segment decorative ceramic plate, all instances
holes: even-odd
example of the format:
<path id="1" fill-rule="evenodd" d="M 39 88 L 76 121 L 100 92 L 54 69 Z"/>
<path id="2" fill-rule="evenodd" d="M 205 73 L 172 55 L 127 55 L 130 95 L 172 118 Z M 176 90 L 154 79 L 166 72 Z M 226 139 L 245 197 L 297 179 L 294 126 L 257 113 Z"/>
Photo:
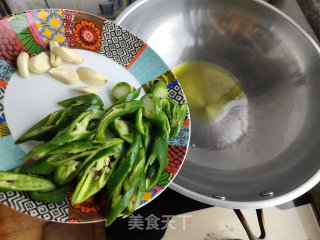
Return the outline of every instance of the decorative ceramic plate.
<path id="1" fill-rule="evenodd" d="M 22 164 L 21 157 L 35 146 L 33 143 L 25 143 L 18 145 L 14 144 L 15 139 L 40 119 L 58 108 L 57 102 L 77 95 L 70 86 L 56 80 L 48 74 L 31 74 L 30 78 L 26 79 L 21 78 L 16 72 L 16 59 L 20 52 L 25 51 L 32 55 L 48 50 L 48 41 L 54 40 L 65 46 L 77 49 L 85 59 L 83 66 L 92 67 L 108 76 L 108 83 L 98 88 L 99 94 L 107 106 L 111 103 L 110 94 L 111 89 L 117 82 L 126 81 L 136 87 L 143 86 L 144 91 L 148 91 L 154 80 L 162 80 L 166 82 L 170 97 L 181 104 L 185 101 L 185 97 L 178 81 L 164 62 L 147 44 L 126 30 L 110 21 L 100 17 L 77 11 L 57 9 L 42 9 L 29 11 L 9 16 L 0 20 L 0 170 L 9 170 Z M 62 202 L 55 204 L 44 204 L 30 199 L 27 193 L 21 192 L 0 192 L 0 202 L 24 213 L 47 220 L 61 222 L 88 222 L 104 220 L 104 209 L 105 199 L 103 193 L 98 194 L 81 205 L 71 206 L 69 202 L 72 193 Z M 185 119 L 184 126 L 178 135 L 173 139 L 169 139 L 169 164 L 156 186 L 145 193 L 140 206 L 144 205 L 152 200 L 164 190 L 177 174 L 186 156 L 190 135 L 190 126 L 189 113 Z M 80 87 L 82 83 L 77 83 L 76 87 Z"/>

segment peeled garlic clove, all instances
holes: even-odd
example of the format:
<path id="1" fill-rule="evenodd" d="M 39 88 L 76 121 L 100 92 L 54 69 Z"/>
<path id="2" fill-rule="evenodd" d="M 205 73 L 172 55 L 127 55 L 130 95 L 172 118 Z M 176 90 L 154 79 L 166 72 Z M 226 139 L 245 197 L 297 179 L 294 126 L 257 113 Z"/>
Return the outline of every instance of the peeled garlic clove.
<path id="1" fill-rule="evenodd" d="M 84 59 L 81 55 L 76 53 L 70 49 L 65 47 L 56 46 L 52 48 L 54 49 L 52 50 L 56 53 L 55 54 L 62 58 L 63 60 L 69 62 L 79 64 L 83 63 Z"/>
<path id="2" fill-rule="evenodd" d="M 29 59 L 28 66 L 30 71 L 36 73 L 43 73 L 47 72 L 50 68 L 51 67 L 48 55 L 45 53 L 43 52 L 39 54 L 34 56 Z"/>
<path id="3" fill-rule="evenodd" d="M 87 67 L 79 67 L 77 71 L 78 74 L 80 79 L 84 82 L 89 85 L 98 86 L 104 84 L 107 80 L 106 76 L 103 74 L 91 68 Z"/>
<path id="4" fill-rule="evenodd" d="M 19 75 L 24 78 L 28 78 L 30 75 L 29 69 L 28 67 L 29 55 L 25 52 L 21 52 L 18 57 L 17 60 L 17 67 Z"/>
<path id="5" fill-rule="evenodd" d="M 52 66 L 55 67 L 59 66 L 60 65 L 62 61 L 61 57 L 57 56 L 54 50 L 52 49 L 55 47 L 60 45 L 55 41 L 51 40 L 49 44 L 50 48 L 50 61 Z"/>
<path id="6" fill-rule="evenodd" d="M 81 88 L 77 88 L 73 90 L 77 91 L 81 93 L 88 94 L 92 93 L 97 94 L 98 94 L 98 90 L 96 88 L 92 87 L 85 87 Z"/>
<path id="7" fill-rule="evenodd" d="M 57 79 L 67 84 L 71 85 L 79 81 L 79 78 L 77 73 L 76 70 L 71 67 L 67 65 L 61 65 L 57 67 L 50 69 L 49 73 L 50 73 Z"/>

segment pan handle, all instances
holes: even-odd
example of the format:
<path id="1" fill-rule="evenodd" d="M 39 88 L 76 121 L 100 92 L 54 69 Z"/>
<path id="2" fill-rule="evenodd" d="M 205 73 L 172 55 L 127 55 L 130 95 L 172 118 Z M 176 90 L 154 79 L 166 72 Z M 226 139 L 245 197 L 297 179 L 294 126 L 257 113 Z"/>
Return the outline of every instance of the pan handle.
<path id="1" fill-rule="evenodd" d="M 266 232 L 265 230 L 264 221 L 263 210 L 261 209 L 257 209 L 256 211 L 260 229 L 261 233 L 260 237 L 259 238 L 255 236 L 253 232 L 252 232 L 248 223 L 241 211 L 240 209 L 234 209 L 234 211 L 240 221 L 246 232 L 249 238 L 249 240 L 267 240 Z"/>

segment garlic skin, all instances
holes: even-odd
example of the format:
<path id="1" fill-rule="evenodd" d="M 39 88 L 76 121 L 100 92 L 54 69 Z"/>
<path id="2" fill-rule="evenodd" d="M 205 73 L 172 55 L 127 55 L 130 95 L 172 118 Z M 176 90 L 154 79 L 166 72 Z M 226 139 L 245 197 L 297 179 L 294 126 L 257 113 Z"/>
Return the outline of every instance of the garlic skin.
<path id="1" fill-rule="evenodd" d="M 86 94 L 95 93 L 93 94 L 98 94 L 98 92 L 97 88 L 93 87 L 83 87 L 81 88 L 75 88 L 74 90 L 80 93 Z"/>
<path id="2" fill-rule="evenodd" d="M 43 73 L 47 72 L 50 68 L 51 67 L 48 55 L 44 52 L 41 53 L 30 58 L 28 63 L 28 67 L 31 72 L 36 73 Z"/>
<path id="3" fill-rule="evenodd" d="M 57 66 L 61 65 L 62 60 L 61 57 L 57 56 L 54 50 L 52 49 L 55 47 L 59 46 L 59 44 L 55 41 L 51 40 L 49 43 L 50 51 L 50 62 L 53 67 L 57 67 Z"/>
<path id="4" fill-rule="evenodd" d="M 30 75 L 29 69 L 28 67 L 29 57 L 28 53 L 24 52 L 21 52 L 18 57 L 17 60 L 17 69 L 20 76 L 27 79 Z"/>
<path id="5" fill-rule="evenodd" d="M 61 65 L 57 67 L 50 69 L 49 73 L 53 75 L 56 79 L 61 81 L 66 84 L 70 85 L 74 84 L 79 81 L 79 78 L 77 73 L 75 69 L 67 65 Z"/>
<path id="6" fill-rule="evenodd" d="M 78 54 L 70 49 L 65 47 L 56 46 L 52 48 L 54 49 L 52 50 L 56 53 L 55 54 L 62 58 L 64 61 L 72 63 L 80 64 L 84 62 L 84 58 L 79 54 Z"/>
<path id="7" fill-rule="evenodd" d="M 87 67 L 81 67 L 77 69 L 77 72 L 79 76 L 80 80 L 89 85 L 95 86 L 99 86 L 105 84 L 107 80 L 106 76 L 103 74 L 91 68 Z"/>

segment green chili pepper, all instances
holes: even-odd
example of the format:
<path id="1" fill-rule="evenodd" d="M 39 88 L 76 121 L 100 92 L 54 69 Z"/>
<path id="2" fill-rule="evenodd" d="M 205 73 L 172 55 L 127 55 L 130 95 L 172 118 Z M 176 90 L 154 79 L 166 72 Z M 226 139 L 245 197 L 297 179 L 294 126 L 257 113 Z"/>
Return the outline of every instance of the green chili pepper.
<path id="1" fill-rule="evenodd" d="M 108 181 L 106 186 L 107 192 L 107 197 L 109 201 L 113 196 L 115 192 L 115 191 L 119 185 L 122 186 L 123 181 L 131 170 L 134 164 L 137 157 L 139 151 L 139 147 L 141 142 L 141 138 L 140 134 L 136 134 L 135 136 L 135 140 L 134 142 L 129 149 L 120 160 L 119 163 L 114 170 L 111 175 Z"/>
<path id="2" fill-rule="evenodd" d="M 168 92 L 166 83 L 163 81 L 158 81 L 153 85 L 152 85 L 151 89 L 151 93 L 155 96 L 160 99 L 165 98 L 169 97 L 168 96 Z"/>
<path id="3" fill-rule="evenodd" d="M 136 195 L 136 199 L 135 204 L 133 204 L 133 200 L 130 201 L 127 206 L 123 213 L 126 217 L 132 214 L 135 209 L 139 204 L 146 189 L 146 184 L 144 172 L 144 169 L 146 161 L 146 153 L 141 143 L 140 147 L 136 161 L 134 165 L 134 167 L 128 175 L 123 184 L 124 191 L 128 191 L 130 188 L 131 183 L 142 173 L 142 178 L 137 189 L 135 193 Z"/>
<path id="4" fill-rule="evenodd" d="M 48 115 L 43 119 L 37 123 L 23 134 L 16 142 L 16 144 L 22 143 L 31 140 L 35 140 L 39 141 L 51 139 L 54 135 L 58 132 L 59 128 L 64 121 L 67 113 L 67 109 L 63 109 L 54 112 Z"/>
<path id="5" fill-rule="evenodd" d="M 61 101 L 57 103 L 59 106 L 66 107 L 73 107 L 83 105 L 91 106 L 95 105 L 103 107 L 103 102 L 99 96 L 95 94 L 91 93 L 93 94 L 89 94 L 77 96 L 72 98 Z"/>
<path id="6" fill-rule="evenodd" d="M 70 185 L 68 184 L 59 187 L 53 190 L 45 192 L 30 192 L 29 194 L 32 199 L 36 201 L 39 201 L 45 203 L 55 203 L 63 201 L 67 195 L 70 187 Z"/>
<path id="7" fill-rule="evenodd" d="M 55 185 L 50 181 L 46 179 L 29 175 L 25 174 L 0 171 L 0 190 L 3 191 L 49 191 L 53 189 L 55 189 Z"/>
<path id="8" fill-rule="evenodd" d="M 141 88 L 139 88 L 134 90 L 125 97 L 122 98 L 116 101 L 113 105 L 109 107 L 107 111 L 112 107 L 116 105 L 117 105 L 137 99 L 140 94 L 141 90 Z"/>
<path id="9" fill-rule="evenodd" d="M 110 148 L 104 149 L 96 153 L 94 157 L 90 161 L 84 171 L 80 180 L 77 185 L 72 197 L 71 204 L 73 205 L 82 203 L 102 189 L 105 185 L 111 174 L 114 168 L 123 152 L 124 148 L 122 144 L 120 144 Z"/>
<path id="10" fill-rule="evenodd" d="M 110 124 L 110 128 L 120 137 L 127 142 L 132 144 L 134 140 L 134 128 L 133 124 L 127 121 L 117 118 Z"/>
<path id="11" fill-rule="evenodd" d="M 143 115 L 148 119 L 163 133 L 164 137 L 168 138 L 170 133 L 171 128 L 170 125 L 167 115 L 162 111 L 161 105 L 161 101 L 152 94 L 147 94 L 141 98 L 141 100 L 143 104 Z"/>
<path id="12" fill-rule="evenodd" d="M 86 111 L 81 114 L 66 128 L 56 136 L 52 139 L 50 143 L 56 145 L 61 145 L 69 142 L 83 140 L 87 140 L 94 136 L 95 132 L 95 130 L 88 130 L 87 128 L 91 120 L 99 119 L 103 116 L 104 112 L 99 110 L 94 110 Z"/>
<path id="13" fill-rule="evenodd" d="M 112 97 L 117 100 L 122 99 L 120 98 L 125 98 L 131 93 L 135 90 L 131 85 L 126 82 L 118 82 L 112 89 Z"/>
<path id="14" fill-rule="evenodd" d="M 55 166 L 67 166 L 74 165 L 75 163 L 75 161 L 82 161 L 80 160 L 88 156 L 92 153 L 92 149 L 91 151 L 86 151 L 76 154 L 65 153 L 59 154 L 55 154 L 48 157 L 47 158 L 49 163 Z"/>
<path id="15" fill-rule="evenodd" d="M 172 138 L 176 136 L 180 131 L 183 126 L 183 125 L 188 108 L 187 103 L 185 103 L 179 108 L 178 112 L 173 120 L 171 124 L 171 129 L 170 133 L 169 138 Z"/>
<path id="16" fill-rule="evenodd" d="M 25 173 L 31 174 L 50 175 L 53 173 L 56 168 L 56 166 L 52 165 L 49 161 L 48 163 L 48 158 L 43 158 L 33 162 L 30 164 L 25 164 L 20 167 L 20 172 Z"/>
<path id="17" fill-rule="evenodd" d="M 51 143 L 51 142 L 48 142 L 44 143 L 35 148 L 24 156 L 21 158 L 24 160 L 31 158 L 31 157 L 36 158 L 41 158 L 46 156 L 50 153 L 49 152 L 57 148 L 59 146 L 54 144 Z"/>
<path id="18" fill-rule="evenodd" d="M 139 108 L 137 111 L 135 118 L 135 127 L 137 131 L 141 134 L 144 134 L 144 130 L 145 132 L 143 125 L 143 117 L 142 108 Z"/>
<path id="19" fill-rule="evenodd" d="M 164 137 L 160 136 L 156 136 L 154 143 L 152 146 L 151 152 L 148 158 L 147 162 L 145 166 L 146 182 L 146 189 L 148 190 L 152 188 L 158 181 L 161 175 L 161 174 L 165 169 L 168 163 L 168 145 L 167 141 Z"/>
<path id="20" fill-rule="evenodd" d="M 138 187 L 140 182 L 141 182 L 143 176 L 143 172 L 141 172 L 141 174 L 136 178 L 134 180 L 131 184 L 130 187 L 127 191 L 123 191 L 121 185 L 116 187 L 115 192 L 115 196 L 109 204 L 106 214 L 106 220 L 105 225 L 106 227 L 110 226 L 123 210 L 127 207 Z"/>
<path id="21" fill-rule="evenodd" d="M 96 139 L 101 140 L 107 139 L 106 132 L 107 129 L 110 123 L 114 121 L 116 119 L 128 114 L 133 113 L 138 110 L 141 106 L 141 102 L 140 101 L 132 100 L 134 101 L 127 102 L 117 105 L 114 106 L 108 110 L 100 122 L 100 124 L 98 127 L 96 135 Z"/>
<path id="22" fill-rule="evenodd" d="M 76 161 L 75 161 L 73 165 L 63 166 L 58 166 L 55 171 L 53 176 L 53 180 L 56 184 L 60 186 L 66 184 L 70 182 L 77 177 L 81 170 L 81 163 Z"/>
<path id="23" fill-rule="evenodd" d="M 143 124 L 144 134 L 142 135 L 143 145 L 146 152 L 148 152 L 150 144 L 151 144 L 151 138 L 150 131 L 151 125 L 149 121 L 147 121 L 143 122 Z"/>

